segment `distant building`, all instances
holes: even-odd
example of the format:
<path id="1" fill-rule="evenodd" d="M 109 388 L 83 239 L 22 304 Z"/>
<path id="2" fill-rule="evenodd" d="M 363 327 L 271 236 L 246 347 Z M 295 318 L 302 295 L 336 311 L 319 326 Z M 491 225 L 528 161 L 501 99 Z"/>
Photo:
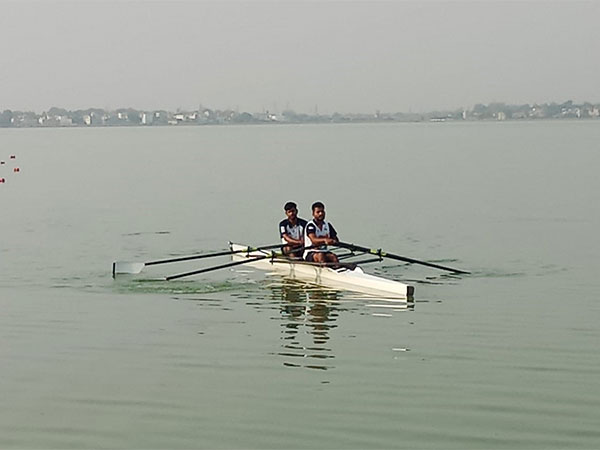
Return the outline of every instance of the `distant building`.
<path id="1" fill-rule="evenodd" d="M 142 113 L 141 114 L 141 124 L 144 125 L 150 125 L 154 122 L 153 121 L 154 114 L 144 112 Z"/>
<path id="2" fill-rule="evenodd" d="M 72 118 L 71 118 L 67 116 L 59 116 L 58 118 L 59 126 L 72 126 L 73 124 Z"/>

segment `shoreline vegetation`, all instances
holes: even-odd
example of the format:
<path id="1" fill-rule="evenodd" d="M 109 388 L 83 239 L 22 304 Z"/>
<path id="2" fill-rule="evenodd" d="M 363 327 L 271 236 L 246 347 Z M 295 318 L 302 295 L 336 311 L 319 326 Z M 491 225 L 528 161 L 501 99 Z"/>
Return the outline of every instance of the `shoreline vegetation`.
<path id="1" fill-rule="evenodd" d="M 570 100 L 561 104 L 555 103 L 512 105 L 503 103 L 477 104 L 471 109 L 460 109 L 422 113 L 388 113 L 377 111 L 373 113 L 358 113 L 308 114 L 287 110 L 277 113 L 266 111 L 258 113 L 241 112 L 229 109 L 222 110 L 206 108 L 201 106 L 196 110 L 171 112 L 166 110 L 138 110 L 131 108 L 123 108 L 112 110 L 93 108 L 82 110 L 67 110 L 63 108 L 53 107 L 41 113 L 29 111 L 17 111 L 5 110 L 0 113 L 0 127 L 7 128 L 52 127 L 96 127 L 119 126 L 176 126 L 246 124 L 296 124 L 341 123 L 406 122 L 486 121 L 540 120 L 545 119 L 600 119 L 600 104 L 585 103 L 577 104 Z"/>

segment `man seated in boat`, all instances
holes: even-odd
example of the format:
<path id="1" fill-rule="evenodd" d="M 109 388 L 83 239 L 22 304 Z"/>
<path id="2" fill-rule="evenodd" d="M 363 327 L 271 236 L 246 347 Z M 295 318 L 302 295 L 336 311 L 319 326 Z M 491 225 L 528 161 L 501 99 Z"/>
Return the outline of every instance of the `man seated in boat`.
<path id="1" fill-rule="evenodd" d="M 336 255 L 327 249 L 327 245 L 332 245 L 338 242 L 337 233 L 332 224 L 325 221 L 325 205 L 321 202 L 315 202 L 312 206 L 312 211 L 313 219 L 308 222 L 305 229 L 305 247 L 315 247 L 305 251 L 304 257 L 306 261 L 320 263 L 329 263 L 338 264 L 339 261 Z"/>
<path id="2" fill-rule="evenodd" d="M 290 244 L 283 247 L 283 252 L 289 256 L 294 257 L 301 258 L 304 251 L 304 233 L 307 221 L 299 217 L 296 203 L 289 201 L 284 206 L 284 210 L 287 218 L 281 221 L 279 225 L 280 235 L 283 244 Z"/>

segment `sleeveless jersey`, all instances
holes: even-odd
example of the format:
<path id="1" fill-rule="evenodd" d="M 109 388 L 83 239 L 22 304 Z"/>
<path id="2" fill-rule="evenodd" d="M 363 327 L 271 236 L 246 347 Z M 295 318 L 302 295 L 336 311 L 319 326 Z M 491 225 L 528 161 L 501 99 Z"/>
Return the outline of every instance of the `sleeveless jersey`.
<path id="1" fill-rule="evenodd" d="M 286 234 L 293 239 L 299 240 L 303 239 L 305 229 L 307 221 L 298 217 L 296 221 L 296 225 L 292 225 L 288 219 L 282 220 L 279 225 L 279 230 L 282 243 L 287 243 L 283 237 Z"/>
<path id="2" fill-rule="evenodd" d="M 305 228 L 304 238 L 305 242 L 305 248 L 313 245 L 308 235 L 314 233 L 318 237 L 324 237 L 335 238 L 337 237 L 337 233 L 332 224 L 328 223 L 327 221 L 323 221 L 322 228 L 320 228 L 315 224 L 314 220 L 310 220 L 307 224 Z M 310 252 L 327 252 L 327 246 L 322 246 L 318 248 L 313 248 L 305 252 L 304 257 Z"/>

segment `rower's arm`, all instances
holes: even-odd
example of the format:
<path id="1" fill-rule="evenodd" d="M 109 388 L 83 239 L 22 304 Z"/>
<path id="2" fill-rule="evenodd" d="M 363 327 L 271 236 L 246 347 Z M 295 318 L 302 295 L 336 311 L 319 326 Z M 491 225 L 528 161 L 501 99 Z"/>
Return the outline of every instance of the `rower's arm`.
<path id="1" fill-rule="evenodd" d="M 339 238 L 338 237 L 337 232 L 331 223 L 329 224 L 330 230 L 330 235 L 333 242 L 331 243 L 337 243 L 339 242 Z"/>
<path id="2" fill-rule="evenodd" d="M 282 234 L 282 237 L 287 243 L 298 246 L 299 245 L 303 245 L 304 243 L 305 242 L 301 239 L 295 239 L 291 237 L 287 234 Z"/>
<path id="3" fill-rule="evenodd" d="M 313 246 L 326 245 L 331 244 L 338 241 L 333 239 L 325 237 L 317 237 L 315 233 L 309 233 L 308 236 Z"/>

